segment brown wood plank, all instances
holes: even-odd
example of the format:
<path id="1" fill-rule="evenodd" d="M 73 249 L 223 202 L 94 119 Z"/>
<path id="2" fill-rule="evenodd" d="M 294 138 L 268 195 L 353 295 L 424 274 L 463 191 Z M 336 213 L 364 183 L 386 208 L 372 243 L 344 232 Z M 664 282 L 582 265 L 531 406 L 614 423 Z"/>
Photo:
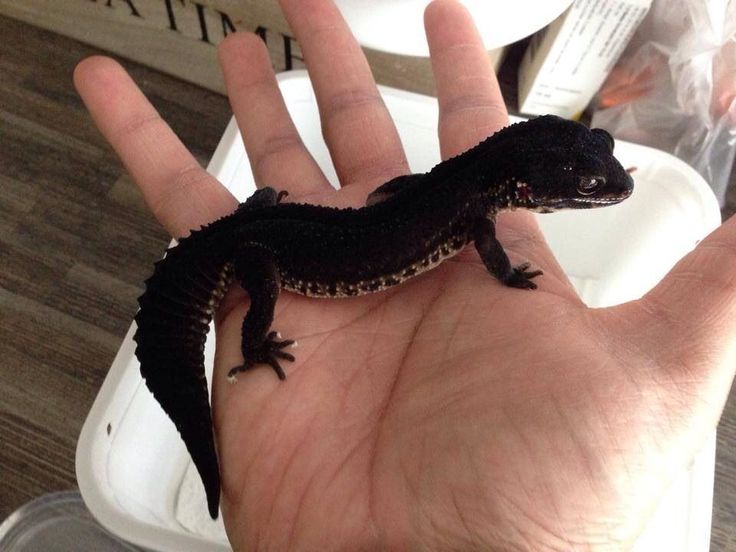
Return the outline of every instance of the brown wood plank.
<path id="1" fill-rule="evenodd" d="M 0 520 L 27 501 L 42 494 L 75 487 L 74 452 L 80 429 L 136 309 L 136 299 L 154 261 L 160 257 L 170 239 L 151 216 L 110 148 L 97 133 L 72 86 L 71 73 L 77 61 L 100 50 L 0 16 L 0 35 L 4 37 L 0 61 L 0 298 Z M 183 140 L 200 160 L 209 158 L 231 114 L 225 97 L 124 60 L 126 67 Z"/>

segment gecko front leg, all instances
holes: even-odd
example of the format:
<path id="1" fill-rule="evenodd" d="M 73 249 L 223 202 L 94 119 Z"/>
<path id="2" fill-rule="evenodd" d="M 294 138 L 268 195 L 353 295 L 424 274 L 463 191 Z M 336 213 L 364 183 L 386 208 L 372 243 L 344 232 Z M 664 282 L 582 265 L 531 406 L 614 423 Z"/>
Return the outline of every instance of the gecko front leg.
<path id="1" fill-rule="evenodd" d="M 474 243 L 479 254 L 489 272 L 507 286 L 525 289 L 536 289 L 537 285 L 530 279 L 543 274 L 541 270 L 529 270 L 530 264 L 525 262 L 517 267 L 512 267 L 507 255 L 495 236 L 495 224 L 490 220 L 483 218 L 477 222 L 473 231 Z"/>
<path id="2" fill-rule="evenodd" d="M 265 188 L 258 189 L 242 203 L 238 207 L 238 211 L 271 206 L 281 203 L 289 194 L 286 190 L 277 191 L 273 188 L 269 187 L 263 187 Z"/>
<path id="3" fill-rule="evenodd" d="M 234 270 L 236 278 L 249 295 L 251 304 L 242 325 L 242 334 L 241 349 L 244 359 L 243 364 L 232 368 L 228 373 L 228 379 L 233 380 L 238 372 L 246 371 L 258 364 L 269 364 L 281 380 L 287 379 L 285 373 L 280 365 L 279 360 L 295 361 L 294 356 L 282 350 L 294 344 L 293 340 L 278 341 L 278 333 L 270 330 L 273 319 L 274 310 L 280 289 L 280 275 L 275 258 L 269 250 L 257 244 L 249 244 L 239 250 L 234 260 Z"/>

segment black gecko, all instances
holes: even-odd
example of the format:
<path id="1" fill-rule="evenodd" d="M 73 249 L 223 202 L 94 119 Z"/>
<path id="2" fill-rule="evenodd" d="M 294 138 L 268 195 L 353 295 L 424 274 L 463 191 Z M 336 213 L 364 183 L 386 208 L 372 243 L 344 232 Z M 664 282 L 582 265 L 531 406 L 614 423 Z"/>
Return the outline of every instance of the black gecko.
<path id="1" fill-rule="evenodd" d="M 279 362 L 295 360 L 285 349 L 292 343 L 271 330 L 275 303 L 281 289 L 313 297 L 351 297 L 386 289 L 433 268 L 472 241 L 489 272 L 508 287 L 534 289 L 539 270 L 531 270 L 528 263 L 514 268 L 495 236 L 494 217 L 500 210 L 522 208 L 545 213 L 568 208 L 583 209 L 616 204 L 631 195 L 634 180 L 613 156 L 614 139 L 606 132 L 552 116 L 544 116 L 505 128 L 464 153 L 439 164 L 427 173 L 399 176 L 373 191 L 362 209 L 343 209 L 279 202 L 285 194 L 268 187 L 257 191 L 232 214 L 191 233 L 168 251 L 146 283 L 137 316 L 136 351 L 147 386 L 176 425 L 204 483 L 210 515 L 217 518 L 220 490 L 220 478 L 204 369 L 204 343 L 214 312 L 234 278 L 249 293 L 251 305 L 242 327 L 243 364 L 230 370 L 229 377 L 260 364 L 270 365 L 282 380 L 286 376 Z"/>

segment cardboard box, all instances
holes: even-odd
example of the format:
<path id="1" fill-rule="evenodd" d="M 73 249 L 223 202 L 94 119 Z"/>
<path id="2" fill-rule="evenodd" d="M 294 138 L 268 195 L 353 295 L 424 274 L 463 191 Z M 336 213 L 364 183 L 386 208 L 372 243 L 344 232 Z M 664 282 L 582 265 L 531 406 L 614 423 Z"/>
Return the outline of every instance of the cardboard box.
<path id="1" fill-rule="evenodd" d="M 0 14 L 15 18 L 98 47 L 215 91 L 225 93 L 225 86 L 216 57 L 216 46 L 228 34 L 237 30 L 256 31 L 266 42 L 276 72 L 305 67 L 299 45 L 293 38 L 276 0 L 0 0 Z M 378 83 L 431 95 L 434 87 L 429 58 L 398 55 L 366 49 L 366 55 Z M 493 52 L 491 60 L 498 60 L 501 52 Z"/>
<path id="2" fill-rule="evenodd" d="M 554 114 L 569 118 L 578 118 L 600 87 L 648 11 L 652 0 L 576 0 L 570 8 L 551 24 L 533 37 L 526 51 L 519 68 L 519 112 L 527 114 Z"/>

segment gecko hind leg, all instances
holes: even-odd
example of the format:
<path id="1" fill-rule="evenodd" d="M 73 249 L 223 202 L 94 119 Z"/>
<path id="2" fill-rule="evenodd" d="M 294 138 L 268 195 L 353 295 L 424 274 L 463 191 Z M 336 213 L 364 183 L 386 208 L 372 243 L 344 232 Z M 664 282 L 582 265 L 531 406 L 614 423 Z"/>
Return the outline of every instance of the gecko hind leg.
<path id="1" fill-rule="evenodd" d="M 273 255 L 270 251 L 256 244 L 249 244 L 242 247 L 236 254 L 233 265 L 237 279 L 250 296 L 251 304 L 242 325 L 241 351 L 244 359 L 243 364 L 232 368 L 228 373 L 228 379 L 233 381 L 237 373 L 246 371 L 260 364 L 268 364 L 282 381 L 286 376 L 278 360 L 294 361 L 296 357 L 282 350 L 296 343 L 292 340 L 281 340 L 278 333 L 270 330 L 273 319 L 275 305 L 280 291 L 280 274 Z"/>
<path id="2" fill-rule="evenodd" d="M 379 203 L 401 192 L 410 188 L 411 186 L 422 182 L 425 178 L 425 174 L 405 174 L 397 177 L 380 186 L 368 195 L 366 201 L 366 206 L 371 206 Z"/>

